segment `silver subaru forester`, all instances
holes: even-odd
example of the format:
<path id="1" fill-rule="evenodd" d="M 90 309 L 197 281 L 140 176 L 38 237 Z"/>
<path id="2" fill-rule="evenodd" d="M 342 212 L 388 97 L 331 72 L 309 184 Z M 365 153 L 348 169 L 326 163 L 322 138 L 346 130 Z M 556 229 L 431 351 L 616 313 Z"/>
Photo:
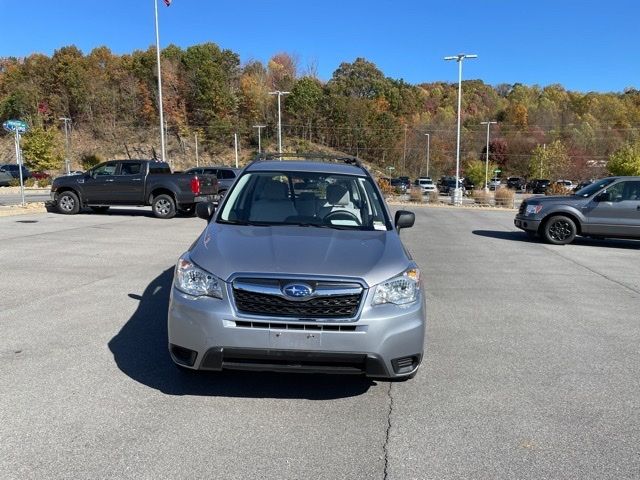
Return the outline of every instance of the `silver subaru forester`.
<path id="1" fill-rule="evenodd" d="M 231 369 L 364 374 L 370 377 L 397 379 L 413 378 L 423 357 L 426 315 L 419 269 L 401 242 L 398 231 L 414 224 L 414 214 L 406 211 L 396 211 L 394 221 L 373 178 L 357 159 L 308 155 L 294 159 L 276 155 L 262 156 L 243 170 L 218 209 L 211 203 L 198 204 L 197 214 L 210 222 L 202 234 L 176 265 L 168 316 L 168 338 L 171 357 L 178 366 L 189 369 L 217 371 Z"/>

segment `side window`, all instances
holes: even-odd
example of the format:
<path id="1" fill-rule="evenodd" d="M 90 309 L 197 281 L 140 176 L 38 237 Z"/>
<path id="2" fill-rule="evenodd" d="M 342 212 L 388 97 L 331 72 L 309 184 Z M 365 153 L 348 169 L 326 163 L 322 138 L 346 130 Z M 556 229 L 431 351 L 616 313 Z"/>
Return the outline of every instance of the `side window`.
<path id="1" fill-rule="evenodd" d="M 117 167 L 117 164 L 114 162 L 110 162 L 102 165 L 97 166 L 92 172 L 94 177 L 114 175 Z"/>
<path id="2" fill-rule="evenodd" d="M 171 174 L 171 172 L 170 168 L 167 164 L 159 162 L 155 163 L 150 163 L 149 166 L 149 173 L 152 174 Z"/>
<path id="3" fill-rule="evenodd" d="M 614 202 L 621 202 L 627 200 L 633 200 L 637 199 L 636 186 L 639 182 L 634 182 L 624 181 L 607 188 L 607 192 L 609 195 L 609 201 Z"/>
<path id="4" fill-rule="evenodd" d="M 220 169 L 217 174 L 217 178 L 220 179 L 234 179 L 235 175 L 233 171 L 224 169 Z"/>
<path id="5" fill-rule="evenodd" d="M 139 175 L 141 171 L 141 163 L 122 163 L 121 166 L 120 175 Z"/>
<path id="6" fill-rule="evenodd" d="M 622 191 L 622 201 L 640 201 L 640 181 L 629 181 L 621 183 L 625 186 Z"/>

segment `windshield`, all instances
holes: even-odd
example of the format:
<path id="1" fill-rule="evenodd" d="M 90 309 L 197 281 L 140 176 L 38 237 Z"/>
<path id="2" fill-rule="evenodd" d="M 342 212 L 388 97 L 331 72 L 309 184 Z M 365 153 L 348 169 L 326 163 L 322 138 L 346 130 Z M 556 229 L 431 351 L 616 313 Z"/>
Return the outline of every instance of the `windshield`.
<path id="1" fill-rule="evenodd" d="M 610 184 L 616 180 L 615 178 L 605 178 L 607 179 L 600 180 L 593 183 L 577 191 L 574 195 L 586 198 L 597 192 L 603 188 Z"/>
<path id="2" fill-rule="evenodd" d="M 375 187 L 369 177 L 311 172 L 249 172 L 242 175 L 228 195 L 217 221 L 223 223 L 264 226 L 285 225 L 362 230 L 387 230 L 391 228 L 383 203 Z"/>

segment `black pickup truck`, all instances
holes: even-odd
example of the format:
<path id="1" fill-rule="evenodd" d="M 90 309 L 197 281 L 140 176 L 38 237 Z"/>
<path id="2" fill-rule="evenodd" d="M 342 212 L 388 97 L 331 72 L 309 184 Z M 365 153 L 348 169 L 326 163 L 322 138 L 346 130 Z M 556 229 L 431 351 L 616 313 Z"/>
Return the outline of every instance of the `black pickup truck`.
<path id="1" fill-rule="evenodd" d="M 172 173 L 168 163 L 152 160 L 112 160 L 98 165 L 82 174 L 68 175 L 56 178 L 52 183 L 50 204 L 63 214 L 74 214 L 79 212 L 82 207 L 89 207 L 96 213 L 105 212 L 111 206 L 151 206 L 155 216 L 161 218 L 172 218 L 177 212 L 191 213 L 199 201 L 214 201 L 217 194 L 217 178 L 213 175 L 200 174 L 196 175 Z"/>

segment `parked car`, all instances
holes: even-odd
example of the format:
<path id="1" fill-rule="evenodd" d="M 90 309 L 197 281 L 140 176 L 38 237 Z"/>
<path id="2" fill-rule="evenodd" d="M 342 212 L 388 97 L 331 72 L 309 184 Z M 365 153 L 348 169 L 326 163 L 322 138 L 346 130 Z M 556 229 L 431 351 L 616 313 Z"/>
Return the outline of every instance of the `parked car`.
<path id="1" fill-rule="evenodd" d="M 514 190 L 519 191 L 525 190 L 526 186 L 526 182 L 524 178 L 520 177 L 508 177 L 507 180 L 507 187 Z"/>
<path id="2" fill-rule="evenodd" d="M 500 188 L 502 184 L 502 180 L 500 178 L 494 177 L 496 178 L 492 178 L 489 182 L 489 190 L 495 190 Z"/>
<path id="3" fill-rule="evenodd" d="M 403 194 L 407 192 L 407 186 L 405 181 L 400 179 L 401 178 L 392 178 L 390 181 L 390 185 L 395 188 L 397 193 L 399 193 Z"/>
<path id="4" fill-rule="evenodd" d="M 11 175 L 15 179 L 20 179 L 20 167 L 16 164 L 4 164 L 0 166 L 0 172 L 5 172 Z M 31 174 L 27 167 L 21 164 L 22 176 L 24 181 L 31 177 Z"/>
<path id="5" fill-rule="evenodd" d="M 565 196 L 535 197 L 523 201 L 514 220 L 515 226 L 525 231 L 531 238 L 539 235 L 549 243 L 561 245 L 572 242 L 576 236 L 615 237 L 640 238 L 640 177 L 610 177 L 596 181 L 571 195 Z"/>
<path id="6" fill-rule="evenodd" d="M 218 190 L 220 195 L 224 195 L 234 182 L 236 178 L 242 169 L 225 166 L 206 166 L 204 167 L 197 167 L 186 170 L 184 173 L 191 174 L 204 174 L 217 176 L 218 184 Z"/>
<path id="7" fill-rule="evenodd" d="M 531 193 L 536 194 L 544 194 L 549 186 L 551 182 L 547 179 L 535 179 L 530 182 L 528 189 Z"/>
<path id="8" fill-rule="evenodd" d="M 0 171 L 0 187 L 6 186 L 10 186 L 13 181 L 15 180 L 11 174 L 7 172 L 3 171 Z"/>
<path id="9" fill-rule="evenodd" d="M 416 186 L 418 186 L 423 194 L 427 194 L 428 193 L 437 191 L 436 185 L 435 185 L 430 177 L 421 177 L 416 180 Z"/>
<path id="10" fill-rule="evenodd" d="M 198 202 L 214 199 L 217 193 L 217 181 L 214 176 L 203 174 L 172 174 L 168 163 L 151 160 L 112 160 L 98 165 L 81 175 L 66 175 L 54 179 L 51 188 L 51 203 L 61 214 L 77 214 L 81 207 L 89 207 L 97 213 L 106 211 L 113 205 L 143 206 L 151 205 L 155 216 L 161 218 L 172 218 L 179 211 L 187 213 L 193 210 Z"/>
<path id="11" fill-rule="evenodd" d="M 371 174 L 355 159 L 335 158 L 335 162 L 291 159 L 280 161 L 278 154 L 252 163 L 244 169 L 218 209 L 211 203 L 198 204 L 197 215 L 209 221 L 206 229 L 177 262 L 168 309 L 168 345 L 172 360 L 183 369 L 218 371 L 226 369 L 343 373 L 402 380 L 415 375 L 423 357 L 426 316 L 419 269 L 403 246 L 399 235 L 400 229 L 411 227 L 416 219 L 413 213 L 401 210 L 392 216 Z M 319 188 L 308 189 L 310 182 Z"/>
<path id="12" fill-rule="evenodd" d="M 468 178 L 464 178 L 462 181 L 462 186 L 465 190 L 466 192 L 470 192 L 475 189 L 475 184 Z"/>
<path id="13" fill-rule="evenodd" d="M 37 180 L 42 180 L 47 179 L 52 177 L 47 173 L 38 171 L 39 172 L 31 172 L 31 177 Z"/>
<path id="14" fill-rule="evenodd" d="M 445 195 L 449 195 L 456 187 L 456 179 L 454 175 L 454 177 L 448 176 L 444 176 L 439 180 L 438 185 L 439 192 Z M 460 187 L 460 181 L 459 184 Z"/>
<path id="15" fill-rule="evenodd" d="M 592 184 L 595 181 L 592 179 L 588 180 L 586 180 L 578 183 L 573 189 L 574 192 L 576 192 L 581 189 L 587 186 Z"/>
<path id="16" fill-rule="evenodd" d="M 572 181 L 568 180 L 565 180 L 561 179 L 556 181 L 555 184 L 556 185 L 563 188 L 568 192 L 572 191 L 575 187 L 575 185 Z"/>

